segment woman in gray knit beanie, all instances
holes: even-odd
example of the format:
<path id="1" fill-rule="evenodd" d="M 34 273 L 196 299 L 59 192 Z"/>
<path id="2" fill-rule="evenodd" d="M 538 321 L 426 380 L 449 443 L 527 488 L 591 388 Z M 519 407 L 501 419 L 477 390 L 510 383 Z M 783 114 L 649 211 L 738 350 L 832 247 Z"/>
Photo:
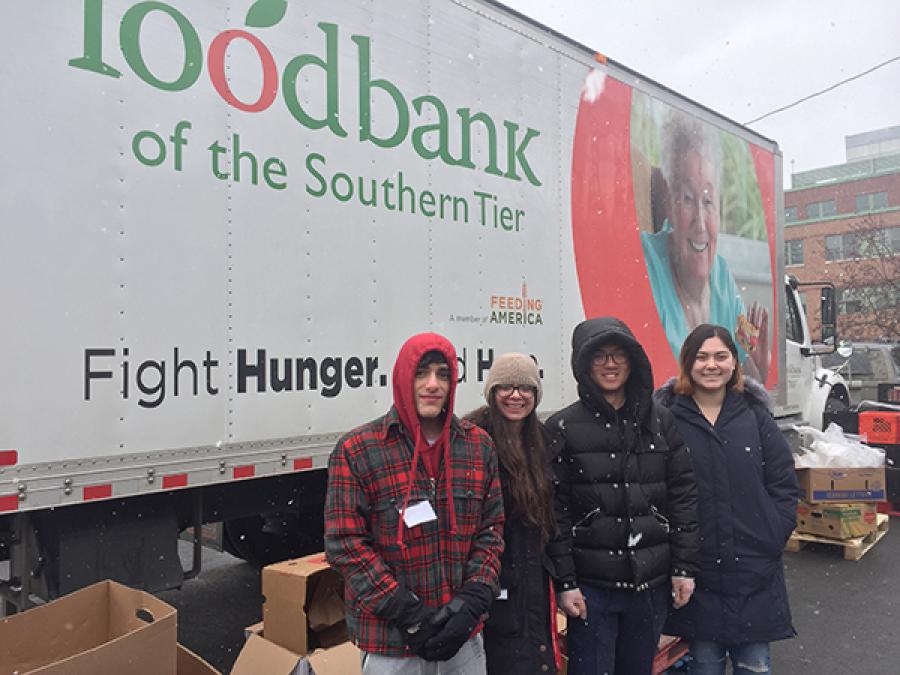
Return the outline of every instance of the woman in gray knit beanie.
<path id="1" fill-rule="evenodd" d="M 504 533 L 505 549 L 501 559 L 501 594 L 494 602 L 484 629 L 488 675 L 530 675 L 543 672 L 556 673 L 555 631 L 552 627 L 549 572 L 544 566 L 543 548 L 555 532 L 555 521 L 552 509 L 552 476 L 543 426 L 537 418 L 536 409 L 542 394 L 541 378 L 534 359 L 524 354 L 509 353 L 499 356 L 492 365 L 484 390 L 487 404 L 466 416 L 491 434 L 498 452 L 506 518 Z"/>

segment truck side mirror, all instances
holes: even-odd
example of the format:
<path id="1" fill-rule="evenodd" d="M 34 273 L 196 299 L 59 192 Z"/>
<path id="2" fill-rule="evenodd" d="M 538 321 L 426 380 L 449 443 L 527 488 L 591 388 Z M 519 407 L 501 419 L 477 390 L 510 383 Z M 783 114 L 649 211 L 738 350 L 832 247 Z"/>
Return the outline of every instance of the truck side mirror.
<path id="1" fill-rule="evenodd" d="M 822 343 L 827 344 L 836 345 L 837 332 L 836 329 L 836 315 L 837 317 L 835 290 L 834 286 L 825 286 L 821 288 L 820 303 L 821 328 L 822 332 Z"/>
<path id="2" fill-rule="evenodd" d="M 853 352 L 853 343 L 848 340 L 841 340 L 836 350 L 839 356 L 845 359 L 849 359 Z"/>

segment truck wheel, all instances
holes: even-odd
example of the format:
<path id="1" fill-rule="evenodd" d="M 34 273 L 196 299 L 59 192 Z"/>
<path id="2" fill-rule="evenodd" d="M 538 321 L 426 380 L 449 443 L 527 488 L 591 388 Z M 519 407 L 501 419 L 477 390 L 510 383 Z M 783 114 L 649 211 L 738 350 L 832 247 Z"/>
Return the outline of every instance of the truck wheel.
<path id="1" fill-rule="evenodd" d="M 229 553 L 252 564 L 263 566 L 284 560 L 298 557 L 323 550 L 322 526 L 315 527 L 316 520 L 295 515 L 273 514 L 269 516 L 256 515 L 230 520 L 224 523 L 223 548 Z M 274 527 L 273 523 L 278 523 L 279 527 Z"/>

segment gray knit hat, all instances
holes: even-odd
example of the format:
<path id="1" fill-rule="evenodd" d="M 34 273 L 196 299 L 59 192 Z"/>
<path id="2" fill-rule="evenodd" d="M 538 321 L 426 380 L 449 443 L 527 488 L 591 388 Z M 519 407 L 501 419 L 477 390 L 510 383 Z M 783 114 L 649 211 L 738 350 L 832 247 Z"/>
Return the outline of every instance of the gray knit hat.
<path id="1" fill-rule="evenodd" d="M 534 360 L 529 356 L 517 353 L 508 353 L 499 356 L 493 363 L 488 375 L 484 390 L 485 399 L 489 402 L 492 389 L 498 385 L 530 385 L 536 389 L 535 406 L 539 405 L 542 394 L 542 386 L 537 366 Z"/>

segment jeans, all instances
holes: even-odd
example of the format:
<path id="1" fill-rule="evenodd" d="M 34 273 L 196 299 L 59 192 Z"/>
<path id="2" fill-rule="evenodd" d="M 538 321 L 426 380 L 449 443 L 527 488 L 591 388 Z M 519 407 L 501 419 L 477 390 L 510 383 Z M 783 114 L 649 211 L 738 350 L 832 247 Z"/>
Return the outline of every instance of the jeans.
<path id="1" fill-rule="evenodd" d="M 361 669 L 363 675 L 486 675 L 486 660 L 483 642 L 483 637 L 481 633 L 469 639 L 449 661 L 431 662 L 418 657 L 389 657 L 367 652 L 361 653 Z"/>
<path id="2" fill-rule="evenodd" d="M 650 675 L 659 638 L 666 616 L 671 590 L 669 584 L 662 584 L 649 590 L 640 592 L 581 586 L 587 607 L 587 620 L 568 618 L 568 675 Z"/>
<path id="3" fill-rule="evenodd" d="M 734 675 L 770 675 L 770 656 L 769 643 L 764 642 L 727 645 L 709 641 L 695 640 L 690 643 L 690 652 L 693 658 L 688 664 L 688 675 L 724 675 L 726 664 L 726 654 L 730 655 Z"/>

